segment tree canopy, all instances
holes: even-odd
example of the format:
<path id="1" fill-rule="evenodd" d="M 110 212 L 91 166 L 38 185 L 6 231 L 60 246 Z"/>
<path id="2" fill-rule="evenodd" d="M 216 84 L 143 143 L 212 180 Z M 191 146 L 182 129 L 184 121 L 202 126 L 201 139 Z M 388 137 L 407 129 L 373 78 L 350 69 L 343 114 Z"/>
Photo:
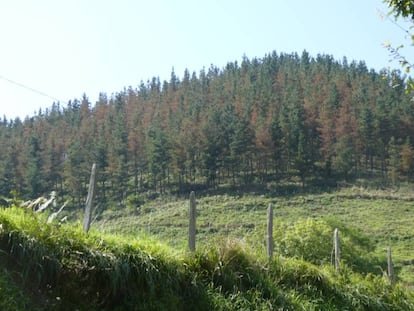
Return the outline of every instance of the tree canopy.
<path id="1" fill-rule="evenodd" d="M 240 62 L 230 62 L 221 69 L 215 66 L 192 73 L 186 70 L 181 80 L 173 71 L 169 81 L 161 81 L 156 77 L 112 95 L 101 94 L 93 105 L 85 94 L 81 100 L 74 99 L 65 108 L 56 103 L 50 108 L 24 120 L 0 120 L 0 195 L 8 197 L 13 189 L 24 198 L 36 197 L 54 190 L 62 195 L 71 197 L 74 204 L 79 204 L 85 199 L 91 163 L 97 163 L 97 199 L 101 202 L 118 202 L 122 204 L 129 198 L 151 193 L 182 192 L 200 188 L 216 188 L 222 185 L 261 185 L 265 187 L 285 181 L 296 182 L 304 186 L 310 183 L 326 184 L 362 176 L 376 176 L 393 183 L 411 178 L 414 172 L 410 158 L 414 140 L 414 103 L 404 77 L 398 70 L 390 72 L 369 70 L 364 62 L 337 61 L 328 55 L 311 56 L 305 51 L 300 55 L 273 52 L 261 58 L 245 58 Z"/>
<path id="2" fill-rule="evenodd" d="M 409 18 L 414 21 L 414 4 L 412 0 L 386 0 L 384 1 L 391 9 L 391 13 L 393 13 L 396 17 L 400 16 Z"/>

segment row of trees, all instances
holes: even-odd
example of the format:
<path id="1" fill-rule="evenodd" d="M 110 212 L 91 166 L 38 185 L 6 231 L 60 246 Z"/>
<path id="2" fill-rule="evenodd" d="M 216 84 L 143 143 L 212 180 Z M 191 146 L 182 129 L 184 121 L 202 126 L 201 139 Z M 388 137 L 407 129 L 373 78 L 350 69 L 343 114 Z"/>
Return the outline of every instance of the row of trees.
<path id="1" fill-rule="evenodd" d="M 414 104 L 405 83 L 405 78 L 398 72 L 368 70 L 364 62 L 338 61 L 327 55 L 317 55 L 314 59 L 305 50 L 301 55 L 272 53 L 260 59 L 244 57 L 241 63 L 231 62 L 221 69 L 214 66 L 191 74 L 187 69 L 180 80 L 172 70 L 170 81 L 162 82 L 156 77 L 135 88 L 130 87 L 110 96 L 101 93 L 98 100 L 93 106 L 85 94 L 81 100 L 73 100 L 64 108 L 55 102 L 51 108 L 23 121 L 3 119 L 0 123 L 0 194 L 7 197 L 13 189 L 25 197 L 35 197 L 54 190 L 72 197 L 76 203 L 84 199 L 91 164 L 95 162 L 99 169 L 97 186 L 100 200 L 123 202 L 126 197 L 145 191 L 187 191 L 194 186 L 216 187 L 222 184 L 246 184 L 293 179 L 305 183 L 317 179 L 324 182 L 369 174 L 374 174 L 394 183 L 403 178 L 410 178 L 414 169 Z"/>

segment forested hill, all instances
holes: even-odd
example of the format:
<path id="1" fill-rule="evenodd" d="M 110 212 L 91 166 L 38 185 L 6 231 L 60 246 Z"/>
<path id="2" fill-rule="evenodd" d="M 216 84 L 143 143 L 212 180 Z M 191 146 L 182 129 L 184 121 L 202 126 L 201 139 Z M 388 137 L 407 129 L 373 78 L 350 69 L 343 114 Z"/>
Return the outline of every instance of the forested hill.
<path id="1" fill-rule="evenodd" d="M 414 110 L 413 94 L 407 92 L 403 76 L 398 72 L 378 72 L 368 69 L 364 62 L 338 61 L 327 55 L 310 56 L 306 51 L 301 54 L 278 54 L 274 52 L 262 58 L 243 59 L 241 63 L 231 62 L 223 68 L 211 67 L 192 74 L 186 69 L 181 79 L 172 71 L 170 80 L 162 82 L 155 78 L 134 88 L 130 87 L 110 96 L 101 94 L 97 103 L 90 103 L 87 97 L 72 101 L 64 108 L 55 103 L 51 108 L 23 121 L 3 119 L 0 124 L 0 195 L 9 197 L 11 193 L 17 193 L 24 198 L 34 198 L 56 189 L 60 195 L 70 195 L 76 202 L 84 199 L 91 166 L 95 161 L 98 166 L 98 199 L 122 201 L 141 192 L 186 191 L 196 186 L 215 187 L 221 184 L 262 184 L 290 179 L 305 184 L 316 180 L 323 181 L 341 180 L 368 174 L 379 176 L 393 183 L 411 176 L 414 168 L 413 154 Z"/>

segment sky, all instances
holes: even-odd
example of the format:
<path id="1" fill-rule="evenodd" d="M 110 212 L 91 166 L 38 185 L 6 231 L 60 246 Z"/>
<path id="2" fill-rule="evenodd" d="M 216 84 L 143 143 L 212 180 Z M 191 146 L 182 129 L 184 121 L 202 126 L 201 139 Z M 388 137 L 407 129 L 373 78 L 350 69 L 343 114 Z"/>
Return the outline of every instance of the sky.
<path id="1" fill-rule="evenodd" d="M 318 54 L 329 54 L 339 61 L 346 57 L 349 61 L 365 61 L 368 67 L 378 71 L 384 68 L 400 68 L 397 62 L 391 62 L 389 53 L 383 44 L 390 41 L 394 46 L 410 43 L 408 36 L 389 19 L 381 17 L 390 11 L 380 0 L 296 0 L 173 0 L 0 0 L 0 116 L 4 115 L 9 119 L 31 116 L 58 101 L 65 107 L 68 101 L 81 97 L 85 93 L 93 105 L 102 91 L 110 95 L 121 91 L 126 87 L 137 88 L 141 81 L 145 82 L 155 76 L 168 81 L 173 70 L 180 79 L 186 68 L 197 73 L 204 67 L 216 66 L 222 69 L 228 62 L 241 61 L 243 56 L 260 58 L 274 51 L 278 53 L 301 53 L 306 49 L 314 57 Z M 408 28 L 407 24 L 400 21 L 401 26 Z M 409 56 L 411 46 L 405 50 Z"/>

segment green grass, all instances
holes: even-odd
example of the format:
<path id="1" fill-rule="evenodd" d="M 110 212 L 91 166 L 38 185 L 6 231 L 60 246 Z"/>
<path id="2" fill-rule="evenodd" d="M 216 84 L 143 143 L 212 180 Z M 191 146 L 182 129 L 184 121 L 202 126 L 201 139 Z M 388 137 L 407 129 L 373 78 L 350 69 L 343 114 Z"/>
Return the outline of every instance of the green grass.
<path id="1" fill-rule="evenodd" d="M 414 298 L 409 287 L 413 283 L 409 277 L 413 230 L 409 225 L 411 197 L 407 194 L 348 189 L 334 193 L 282 197 L 221 195 L 198 198 L 198 219 L 197 251 L 193 254 L 186 251 L 189 201 L 177 199 L 160 199 L 147 203 L 138 210 L 106 210 L 93 225 L 91 233 L 83 234 L 79 220 L 66 224 L 46 224 L 46 215 L 40 215 L 18 208 L 0 209 L 0 266 L 4 272 L 0 278 L 0 310 L 414 310 Z M 276 252 L 272 261 L 266 258 L 264 245 L 266 209 L 270 202 L 275 208 L 274 236 Z M 330 261 L 333 227 L 340 228 L 343 261 L 341 274 L 334 271 Z M 401 282 L 393 286 L 382 274 L 386 268 L 385 247 L 391 243 L 393 247 L 397 273 Z"/>
<path id="2" fill-rule="evenodd" d="M 368 190 L 356 187 L 329 193 L 298 195 L 286 197 L 278 197 L 250 195 L 231 196 L 225 195 L 201 197 L 197 199 L 197 244 L 202 246 L 212 244 L 217 240 L 232 238 L 244 239 L 259 252 L 264 252 L 265 242 L 266 209 L 269 204 L 273 204 L 275 218 L 274 223 L 275 231 L 291 226 L 297 221 L 303 219 L 314 219 L 323 220 L 331 226 L 352 233 L 354 240 L 360 235 L 371 242 L 371 253 L 385 261 L 387 247 L 392 246 L 394 263 L 399 278 L 408 286 L 414 286 L 413 266 L 414 262 L 414 194 L 409 187 L 400 191 L 384 190 Z M 187 244 L 188 211 L 189 205 L 188 200 L 168 199 L 162 198 L 145 204 L 138 210 L 106 210 L 93 226 L 103 233 L 120 233 L 131 236 L 139 236 L 143 234 L 157 238 L 175 248 L 185 248 Z M 329 253 L 331 245 L 327 245 Z M 386 266 L 382 266 L 381 269 L 386 270 Z"/>
<path id="3" fill-rule="evenodd" d="M 8 269 L 3 267 L 0 273 L 0 310 L 7 311 L 12 311 L 31 310 L 30 306 L 31 304 L 30 299 L 27 298 L 24 291 L 16 283 L 16 276 L 13 276 Z"/>

